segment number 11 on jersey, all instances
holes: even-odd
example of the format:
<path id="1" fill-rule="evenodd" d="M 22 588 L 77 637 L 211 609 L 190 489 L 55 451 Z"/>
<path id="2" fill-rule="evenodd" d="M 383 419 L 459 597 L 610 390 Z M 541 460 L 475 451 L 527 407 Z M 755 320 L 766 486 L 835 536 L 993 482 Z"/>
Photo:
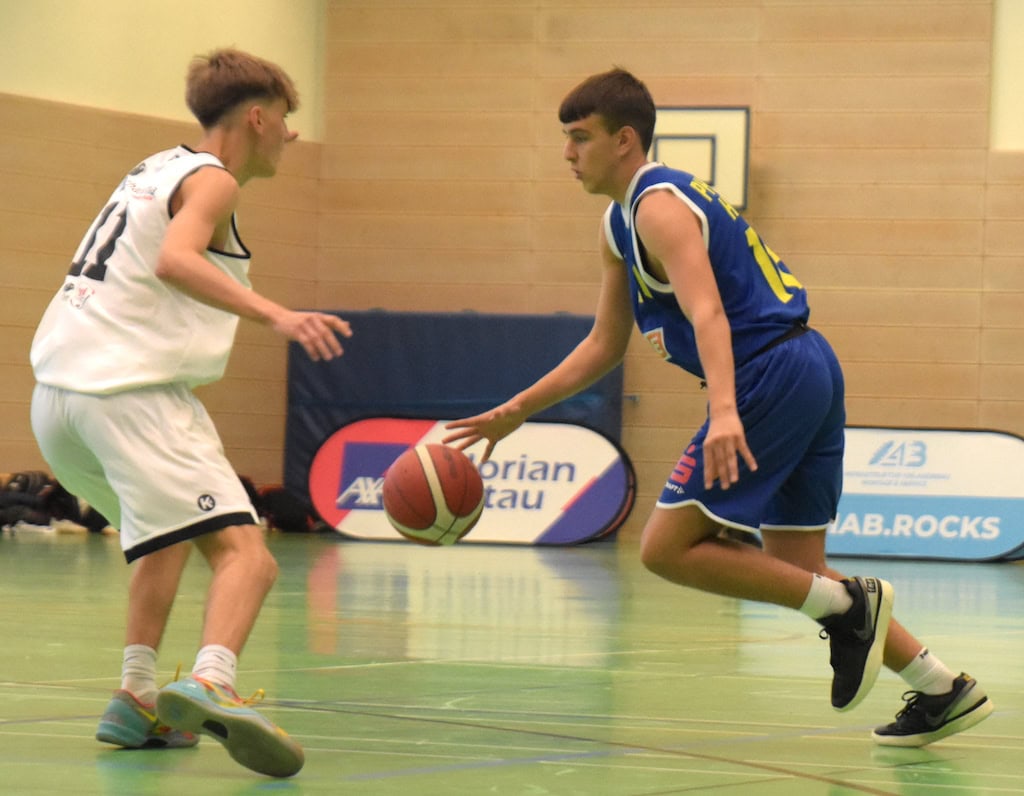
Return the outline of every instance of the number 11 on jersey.
<path id="1" fill-rule="evenodd" d="M 127 221 L 127 202 L 113 202 L 105 207 L 94 222 L 86 238 L 83 242 L 68 272 L 68 276 L 83 276 L 102 282 L 106 273 L 106 262 L 113 253 L 117 240 L 124 231 Z M 104 236 L 99 238 L 102 229 Z M 98 244 L 98 239 L 103 241 Z"/>

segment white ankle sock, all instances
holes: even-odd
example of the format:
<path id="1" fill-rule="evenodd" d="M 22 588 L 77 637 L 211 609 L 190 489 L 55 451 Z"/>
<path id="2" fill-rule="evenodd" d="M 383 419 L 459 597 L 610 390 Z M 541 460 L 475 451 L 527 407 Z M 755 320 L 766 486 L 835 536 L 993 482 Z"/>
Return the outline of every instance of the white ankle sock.
<path id="1" fill-rule="evenodd" d="M 121 688 L 130 692 L 140 701 L 148 705 L 152 704 L 155 700 L 157 692 L 156 679 L 156 650 L 145 645 L 136 644 L 125 646 L 123 657 Z"/>
<path id="2" fill-rule="evenodd" d="M 199 651 L 191 673 L 209 682 L 234 688 L 237 666 L 237 656 L 229 649 L 220 645 L 213 644 L 202 647 Z"/>
<path id="3" fill-rule="evenodd" d="M 853 600 L 842 583 L 820 575 L 814 574 L 808 595 L 799 610 L 813 619 L 820 619 L 828 616 L 845 613 L 853 604 Z"/>
<path id="4" fill-rule="evenodd" d="M 927 648 L 923 648 L 908 665 L 897 674 L 909 685 L 912 690 L 932 695 L 947 694 L 952 690 L 956 675 L 943 664 L 941 660 L 931 654 Z"/>

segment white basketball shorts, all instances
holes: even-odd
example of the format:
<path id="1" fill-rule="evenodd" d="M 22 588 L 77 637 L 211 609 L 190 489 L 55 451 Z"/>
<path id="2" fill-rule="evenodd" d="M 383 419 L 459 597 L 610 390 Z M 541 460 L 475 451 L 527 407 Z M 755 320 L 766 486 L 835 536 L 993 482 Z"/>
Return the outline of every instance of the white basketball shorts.
<path id="1" fill-rule="evenodd" d="M 187 386 L 177 384 L 156 386 L 106 395 L 83 394 L 37 383 L 32 399 L 31 422 L 38 444 L 56 479 L 71 493 L 85 500 L 119 529 L 122 548 L 129 562 L 175 543 L 230 526 L 257 524 L 257 517 L 244 486 L 226 458 L 221 441 L 204 407 Z"/>

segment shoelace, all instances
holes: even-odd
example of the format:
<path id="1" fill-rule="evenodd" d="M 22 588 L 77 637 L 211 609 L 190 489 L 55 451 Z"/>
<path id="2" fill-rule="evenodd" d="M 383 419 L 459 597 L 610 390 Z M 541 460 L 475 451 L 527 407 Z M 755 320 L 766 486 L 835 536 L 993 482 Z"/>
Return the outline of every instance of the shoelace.
<path id="1" fill-rule="evenodd" d="M 265 696 L 265 690 L 259 687 L 253 694 L 246 698 L 240 698 L 241 704 L 248 706 L 262 702 Z"/>
<path id="2" fill-rule="evenodd" d="M 818 635 L 820 639 L 830 641 L 831 649 L 830 652 L 830 665 L 835 671 L 841 666 L 842 658 L 842 649 L 838 646 L 831 643 L 834 640 L 842 644 L 846 637 L 841 632 L 837 634 L 823 627 L 820 631 Z"/>
<path id="3" fill-rule="evenodd" d="M 246 707 L 262 702 L 265 696 L 265 689 L 259 688 L 248 697 L 243 698 L 232 687 L 225 685 L 212 683 L 203 679 L 193 675 L 193 679 L 215 692 L 219 691 L 224 693 L 241 705 Z"/>
<path id="4" fill-rule="evenodd" d="M 259 688 L 248 697 L 244 698 L 239 695 L 232 687 L 218 684 L 214 684 L 200 678 L 194 678 L 205 686 L 212 687 L 217 690 L 222 690 L 226 692 L 243 706 L 250 706 L 262 702 L 265 696 L 265 689 Z M 176 682 L 180 679 L 182 664 L 179 662 L 176 667 L 175 673 L 172 682 Z"/>
<path id="5" fill-rule="evenodd" d="M 150 731 L 151 735 L 157 736 L 170 735 L 176 733 L 186 737 L 194 737 L 192 733 L 176 730 L 165 724 L 160 722 L 155 712 L 155 707 L 152 715 L 153 725 Z M 180 679 L 181 663 L 179 662 L 176 667 L 175 673 L 173 678 L 170 682 L 175 682 Z"/>
<path id="6" fill-rule="evenodd" d="M 925 696 L 924 692 L 910 690 L 904 693 L 901 697 L 903 701 L 907 703 L 896 715 L 896 720 L 917 710 L 919 706 L 919 701 L 921 697 Z"/>

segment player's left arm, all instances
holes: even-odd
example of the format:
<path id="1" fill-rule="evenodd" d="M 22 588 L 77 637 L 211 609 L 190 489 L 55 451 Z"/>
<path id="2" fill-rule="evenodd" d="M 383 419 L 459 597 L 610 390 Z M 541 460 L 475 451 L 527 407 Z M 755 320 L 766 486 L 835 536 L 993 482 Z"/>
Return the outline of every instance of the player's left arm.
<path id="1" fill-rule="evenodd" d="M 704 444 L 704 479 L 709 489 L 716 479 L 724 490 L 739 479 L 737 455 L 741 455 L 752 471 L 758 466 L 746 442 L 744 430 L 738 412 L 735 388 L 735 371 L 730 328 L 703 238 L 699 219 L 680 199 L 667 190 L 652 191 L 640 201 L 636 216 L 636 229 L 652 261 L 652 269 L 663 271 L 664 278 L 671 284 L 680 307 L 694 328 L 698 352 L 708 388 L 709 428 Z"/>
<path id="2" fill-rule="evenodd" d="M 463 449 L 485 438 L 488 443 L 480 461 L 486 461 L 499 440 L 511 433 L 532 415 L 586 388 L 614 368 L 624 358 L 633 327 L 633 318 L 627 277 L 622 261 L 613 253 L 606 240 L 602 224 L 599 230 L 599 250 L 601 254 L 602 279 L 593 326 L 587 336 L 557 365 L 535 382 L 502 404 L 482 414 L 450 422 L 445 427 L 452 432 L 442 441 Z"/>
<path id="3" fill-rule="evenodd" d="M 212 242 L 225 235 L 238 201 L 239 186 L 228 171 L 206 166 L 184 180 L 175 198 L 175 211 L 166 231 L 155 270 L 156 275 L 201 302 L 268 325 L 288 339 L 298 341 L 313 360 L 329 360 L 344 353 L 337 336 L 351 337 L 349 323 L 327 313 L 294 311 L 269 299 L 241 284 L 206 260 L 203 255 Z"/>

